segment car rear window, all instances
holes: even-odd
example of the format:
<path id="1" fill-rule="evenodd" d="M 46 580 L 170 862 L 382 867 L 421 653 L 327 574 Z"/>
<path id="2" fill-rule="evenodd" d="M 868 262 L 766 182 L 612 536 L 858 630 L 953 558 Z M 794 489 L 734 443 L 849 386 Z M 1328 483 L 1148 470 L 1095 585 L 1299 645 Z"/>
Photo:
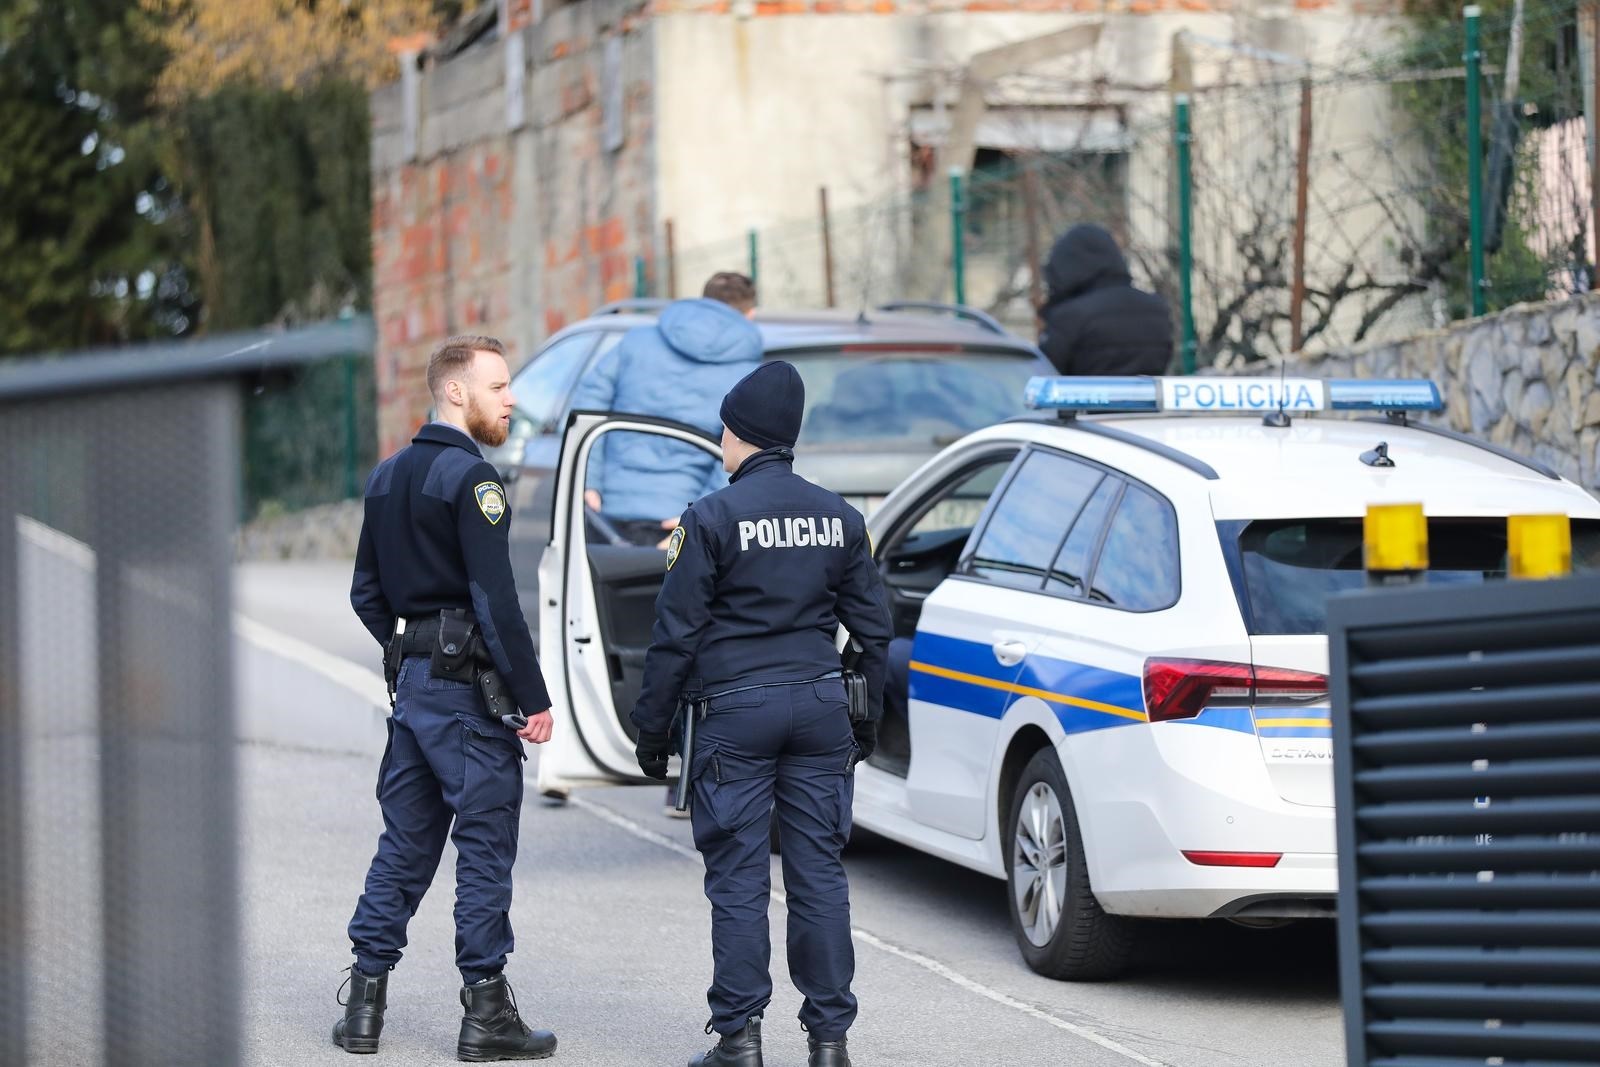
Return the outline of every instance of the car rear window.
<path id="1" fill-rule="evenodd" d="M 1361 519 L 1312 519 L 1308 520 L 1259 520 L 1246 523 L 1237 535 L 1237 561 L 1242 571 L 1242 595 L 1247 599 L 1252 633 L 1263 635 L 1303 635 L 1327 633 L 1327 599 L 1332 593 L 1365 587 L 1363 563 L 1363 524 Z M 1429 585 L 1476 584 L 1505 577 L 1507 569 L 1507 536 L 1505 519 L 1436 519 L 1428 519 L 1430 566 L 1423 579 Z M 1600 521 L 1576 520 L 1572 521 L 1574 571 L 1600 572 Z"/>
<path id="2" fill-rule="evenodd" d="M 941 447 L 970 432 L 1024 412 L 1024 388 L 1029 377 L 1048 372 L 1037 358 L 1025 353 L 984 353 L 961 349 L 873 348 L 869 350 L 777 353 L 797 367 L 806 389 L 806 410 L 798 443 L 800 449 L 908 446 L 918 448 Z"/>

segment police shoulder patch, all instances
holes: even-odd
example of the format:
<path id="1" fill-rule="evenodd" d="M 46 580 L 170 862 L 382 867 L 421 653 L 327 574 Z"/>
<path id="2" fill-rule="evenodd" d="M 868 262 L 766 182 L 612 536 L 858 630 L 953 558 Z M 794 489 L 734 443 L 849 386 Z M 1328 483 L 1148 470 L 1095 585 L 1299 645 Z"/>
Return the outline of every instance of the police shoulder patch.
<path id="1" fill-rule="evenodd" d="M 684 528 L 680 525 L 673 530 L 667 543 L 667 569 L 670 570 L 678 558 L 686 536 Z"/>
<path id="2" fill-rule="evenodd" d="M 497 525 L 507 511 L 504 490 L 498 482 L 487 481 L 474 486 L 474 495 L 479 509 L 491 525 Z"/>

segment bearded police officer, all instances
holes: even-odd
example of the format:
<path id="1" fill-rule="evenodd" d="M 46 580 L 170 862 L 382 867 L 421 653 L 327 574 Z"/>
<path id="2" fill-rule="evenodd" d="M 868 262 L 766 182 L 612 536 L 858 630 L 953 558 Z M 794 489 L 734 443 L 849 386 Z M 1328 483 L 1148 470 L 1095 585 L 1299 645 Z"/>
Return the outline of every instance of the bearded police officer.
<path id="1" fill-rule="evenodd" d="M 409 446 L 376 467 L 368 482 L 351 597 L 355 611 L 384 649 L 393 710 L 377 789 L 385 827 L 348 931 L 354 951 L 345 1014 L 334 1027 L 333 1042 L 353 1053 L 376 1053 L 384 1020 L 387 974 L 401 958 L 408 923 L 432 880 L 448 836 L 457 848 L 456 961 L 463 983 L 457 1057 L 467 1061 L 544 1058 L 555 1050 L 555 1036 L 524 1025 L 502 971 L 514 944 L 509 919 L 522 794 L 522 740 L 541 744 L 551 736 L 550 702 L 515 590 L 508 552 L 509 509 L 499 475 L 476 444 L 499 445 L 507 438 L 513 402 L 503 344 L 489 337 L 453 337 L 432 354 L 426 376 L 439 418 L 421 429 Z"/>
<path id="2" fill-rule="evenodd" d="M 798 1015 L 808 1035 L 811 1067 L 849 1067 L 845 1035 L 856 1015 L 847 881 L 839 855 L 850 829 L 854 765 L 874 748 L 892 620 L 861 515 L 837 496 L 792 473 L 804 398 L 803 383 L 790 363 L 768 362 L 737 383 L 722 403 L 724 466 L 732 476 L 730 485 L 693 503 L 672 535 L 641 694 L 631 716 L 639 732 L 637 755 L 645 774 L 665 778 L 671 725 L 682 697 L 694 699 L 695 739 L 690 767 L 693 837 L 705 860 L 705 891 L 712 905 L 714 977 L 707 995 L 718 1043 L 690 1067 L 762 1067 L 760 1018 L 772 995 L 767 908 L 770 888 L 769 825 L 776 804 L 789 913 L 787 945 L 791 977 L 805 999 Z M 835 639 L 841 621 L 862 648 L 857 667 L 865 677 L 872 718 L 852 725 Z"/>

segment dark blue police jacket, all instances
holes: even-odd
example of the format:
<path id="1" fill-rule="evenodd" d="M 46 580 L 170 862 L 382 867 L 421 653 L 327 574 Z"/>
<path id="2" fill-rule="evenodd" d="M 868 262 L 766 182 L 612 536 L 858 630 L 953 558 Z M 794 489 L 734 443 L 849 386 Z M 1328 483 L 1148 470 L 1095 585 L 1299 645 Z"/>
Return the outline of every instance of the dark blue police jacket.
<path id="1" fill-rule="evenodd" d="M 879 716 L 892 623 L 886 597 L 861 514 L 838 496 L 792 473 L 793 452 L 777 447 L 746 459 L 727 487 L 702 498 L 686 510 L 669 543 L 667 571 L 657 602 L 652 644 L 647 653 L 642 690 L 631 717 L 642 733 L 666 734 L 681 694 L 710 694 L 743 685 L 807 680 L 841 669 L 834 636 L 841 621 L 864 649 L 856 666 L 865 675 L 873 716 Z"/>
<path id="2" fill-rule="evenodd" d="M 448 608 L 472 610 L 493 659 L 519 709 L 528 716 L 547 709 L 550 701 L 515 589 L 508 548 L 509 504 L 498 474 L 465 431 L 437 422 L 423 426 L 410 445 L 378 465 L 369 478 L 350 600 L 358 616 L 381 645 L 389 642 L 397 616 L 416 621 Z"/>

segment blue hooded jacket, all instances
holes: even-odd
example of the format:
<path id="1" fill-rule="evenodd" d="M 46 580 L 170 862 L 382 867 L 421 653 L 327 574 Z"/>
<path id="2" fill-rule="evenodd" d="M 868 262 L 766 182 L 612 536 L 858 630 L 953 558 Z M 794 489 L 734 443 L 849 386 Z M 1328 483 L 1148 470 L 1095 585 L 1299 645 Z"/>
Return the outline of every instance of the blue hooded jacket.
<path id="1" fill-rule="evenodd" d="M 632 329 L 584 378 L 574 396 L 572 408 L 648 415 L 683 422 L 717 436 L 722 430 L 718 408 L 727 391 L 761 362 L 761 333 L 743 314 L 718 300 L 700 298 L 677 301 L 665 307 L 655 325 Z M 690 444 L 619 431 L 603 437 L 592 454 L 586 488 L 599 490 L 605 515 L 623 519 L 675 519 L 691 501 L 728 483 L 715 458 Z"/>

